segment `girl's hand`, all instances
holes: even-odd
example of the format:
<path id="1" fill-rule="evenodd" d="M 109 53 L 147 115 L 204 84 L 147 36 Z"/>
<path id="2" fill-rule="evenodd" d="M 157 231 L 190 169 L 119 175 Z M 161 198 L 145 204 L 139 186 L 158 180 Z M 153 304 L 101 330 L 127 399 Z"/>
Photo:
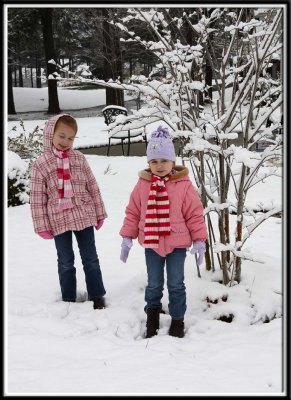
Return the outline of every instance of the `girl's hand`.
<path id="1" fill-rule="evenodd" d="M 198 266 L 202 264 L 204 259 L 205 247 L 205 242 L 201 241 L 195 241 L 194 240 L 192 249 L 190 251 L 191 255 L 192 254 L 198 253 L 199 257 L 197 262 Z"/>
<path id="2" fill-rule="evenodd" d="M 97 221 L 97 225 L 95 226 L 96 230 L 99 230 L 102 226 L 104 222 L 104 219 L 100 219 L 102 220 Z"/>
<path id="3" fill-rule="evenodd" d="M 120 260 L 126 263 L 129 253 L 130 250 L 133 244 L 132 242 L 132 238 L 127 237 L 123 237 L 123 238 L 121 246 Z"/>
<path id="4" fill-rule="evenodd" d="M 38 232 L 38 235 L 44 239 L 53 239 L 53 237 L 54 237 L 50 231 L 41 231 L 43 232 Z"/>

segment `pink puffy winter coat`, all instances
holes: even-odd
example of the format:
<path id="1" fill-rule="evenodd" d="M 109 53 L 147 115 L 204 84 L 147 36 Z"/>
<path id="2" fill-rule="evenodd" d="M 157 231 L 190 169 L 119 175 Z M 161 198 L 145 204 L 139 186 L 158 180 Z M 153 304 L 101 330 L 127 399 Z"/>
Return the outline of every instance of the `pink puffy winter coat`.
<path id="1" fill-rule="evenodd" d="M 44 153 L 36 159 L 32 166 L 31 172 L 30 193 L 30 203 L 34 228 L 36 233 L 43 231 L 50 231 L 54 236 L 70 230 L 82 230 L 90 226 L 97 226 L 97 221 L 107 217 L 103 201 L 96 180 L 88 163 L 84 155 L 80 152 L 76 150 L 70 149 L 68 154 L 70 166 L 70 177 L 74 195 L 72 199 L 74 206 L 73 208 L 60 211 L 58 207 L 59 201 L 58 195 L 57 160 L 52 151 L 52 141 L 55 124 L 61 115 L 59 115 L 46 122 L 43 135 L 44 139 Z"/>
<path id="2" fill-rule="evenodd" d="M 170 216 L 171 232 L 169 236 L 162 236 L 159 240 L 159 247 L 155 251 L 163 257 L 172 252 L 174 248 L 186 248 L 191 246 L 192 242 L 198 240 L 205 241 L 208 237 L 203 215 L 203 207 L 198 194 L 188 176 L 189 171 L 186 167 L 180 166 L 174 166 L 174 172 L 169 181 L 165 183 L 168 194 L 170 206 Z M 126 215 L 122 227 L 119 234 L 124 237 L 138 238 L 139 243 L 143 246 L 144 238 L 144 227 L 147 204 L 151 183 L 151 171 L 148 169 L 139 172 L 139 179 L 131 194 L 128 206 L 126 208 Z"/>

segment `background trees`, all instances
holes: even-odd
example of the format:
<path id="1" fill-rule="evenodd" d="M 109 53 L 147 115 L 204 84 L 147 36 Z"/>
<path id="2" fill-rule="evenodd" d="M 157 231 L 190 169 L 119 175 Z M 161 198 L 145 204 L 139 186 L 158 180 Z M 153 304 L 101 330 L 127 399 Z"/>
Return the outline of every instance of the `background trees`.
<path id="1" fill-rule="evenodd" d="M 56 81 L 53 80 L 59 76 L 56 72 L 56 65 L 62 77 L 68 77 L 71 71 L 87 77 L 86 71 L 98 78 L 106 81 L 115 80 L 122 82 L 134 73 L 140 68 L 148 75 L 155 64 L 155 57 L 138 44 L 131 44 L 127 50 L 121 40 L 122 33 L 114 23 L 122 16 L 126 15 L 127 10 L 123 8 L 60 8 L 8 8 L 8 63 L 9 71 L 8 94 L 9 114 L 15 113 L 12 86 L 24 86 L 39 87 L 43 84 L 48 85 L 49 95 L 48 113 L 54 113 L 59 112 Z M 113 104 L 124 105 L 123 90 L 108 88 L 106 90 L 106 104 Z M 150 36 L 148 32 L 143 33 L 139 28 L 135 27 L 140 35 Z M 47 63 L 52 58 L 56 64 Z M 53 79 L 47 80 L 48 75 Z M 82 64 L 85 68 L 81 68 Z"/>
<path id="2" fill-rule="evenodd" d="M 23 86 L 23 70 L 29 74 L 28 68 L 30 71 L 31 87 L 34 87 L 32 70 L 33 66 L 39 73 L 39 29 L 37 12 L 34 11 L 36 10 L 12 8 L 8 10 L 8 20 L 7 22 L 8 30 L 7 34 L 8 38 L 7 50 L 8 54 L 8 113 L 14 114 L 15 111 L 12 86 Z M 37 80 L 37 86 L 40 87 L 40 80 Z"/>

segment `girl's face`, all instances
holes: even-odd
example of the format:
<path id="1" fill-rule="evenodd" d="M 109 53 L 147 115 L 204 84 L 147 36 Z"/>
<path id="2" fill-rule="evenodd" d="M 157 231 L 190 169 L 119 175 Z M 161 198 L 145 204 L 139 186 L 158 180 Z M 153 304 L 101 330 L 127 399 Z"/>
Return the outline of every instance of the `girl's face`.
<path id="1" fill-rule="evenodd" d="M 54 132 L 53 141 L 54 146 L 59 150 L 64 151 L 70 149 L 73 145 L 76 133 L 74 127 L 71 126 L 66 124 L 61 121 L 57 124 L 57 126 Z"/>
<path id="2" fill-rule="evenodd" d="M 149 165 L 151 172 L 155 175 L 160 176 L 158 177 L 163 177 L 170 173 L 172 169 L 174 166 L 174 162 L 170 160 L 162 159 L 154 159 L 150 161 L 149 160 Z"/>

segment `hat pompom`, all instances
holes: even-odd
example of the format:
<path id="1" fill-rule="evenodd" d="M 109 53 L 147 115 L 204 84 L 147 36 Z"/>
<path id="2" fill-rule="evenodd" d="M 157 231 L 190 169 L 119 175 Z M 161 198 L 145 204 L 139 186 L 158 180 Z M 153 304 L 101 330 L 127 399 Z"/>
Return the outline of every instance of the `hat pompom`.
<path id="1" fill-rule="evenodd" d="M 151 136 L 151 138 L 171 138 L 170 134 L 169 133 L 168 128 L 166 127 L 159 126 L 156 131 L 153 132 Z"/>

